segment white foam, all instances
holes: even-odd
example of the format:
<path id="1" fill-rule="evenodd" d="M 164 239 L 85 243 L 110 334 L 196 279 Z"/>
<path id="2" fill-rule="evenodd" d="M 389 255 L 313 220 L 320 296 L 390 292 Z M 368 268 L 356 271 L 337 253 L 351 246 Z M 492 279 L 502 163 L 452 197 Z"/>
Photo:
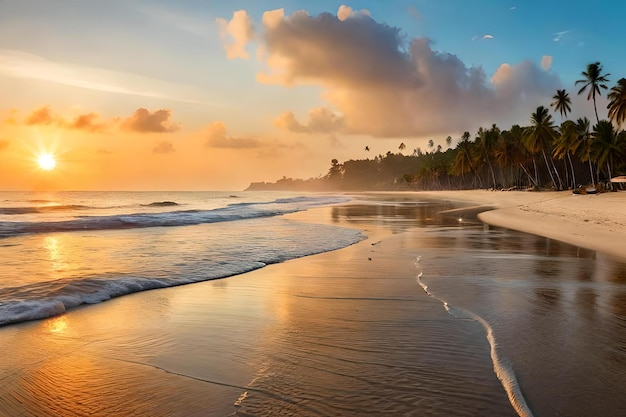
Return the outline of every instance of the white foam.
<path id="1" fill-rule="evenodd" d="M 520 417 L 533 417 L 533 414 L 524 397 L 514 371 L 510 363 L 499 354 L 498 345 L 492 328 L 487 321 L 478 315 L 470 311 L 451 306 L 448 302 L 429 291 L 427 285 L 422 281 L 423 271 L 420 261 L 422 256 L 418 256 L 416 260 L 415 264 L 418 269 L 417 282 L 428 295 L 440 301 L 448 313 L 453 317 L 459 319 L 470 319 L 479 322 L 485 330 L 487 339 L 490 346 L 490 353 L 495 373 L 502 385 L 512 406 Z"/>

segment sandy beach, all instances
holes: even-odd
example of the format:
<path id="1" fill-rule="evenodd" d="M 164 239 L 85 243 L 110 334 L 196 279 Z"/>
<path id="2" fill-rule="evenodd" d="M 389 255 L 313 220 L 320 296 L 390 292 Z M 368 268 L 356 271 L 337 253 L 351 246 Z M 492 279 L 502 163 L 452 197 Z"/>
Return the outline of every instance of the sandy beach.
<path id="1" fill-rule="evenodd" d="M 57 317 L 0 328 L 0 346 L 4 356 L 1 370 L 0 416 L 88 415 L 105 416 L 263 416 L 284 415 L 313 416 L 411 415 L 420 416 L 541 416 L 545 415 L 618 416 L 626 407 L 620 395 L 623 385 L 623 339 L 600 341 L 611 348 L 603 354 L 592 337 L 567 335 L 569 346 L 581 346 L 577 366 L 553 366 L 549 361 L 563 356 L 561 335 L 570 332 L 578 310 L 570 310 L 569 299 L 581 305 L 580 314 L 606 303 L 618 317 L 624 313 L 621 296 L 595 287 L 552 284 L 525 289 L 505 282 L 501 289 L 449 292 L 462 311 L 471 311 L 463 302 L 483 305 L 482 297 L 509 300 L 512 306 L 494 316 L 493 332 L 514 328 L 513 334 L 523 333 L 528 344 L 504 336 L 499 342 L 502 356 L 526 365 L 508 368 L 520 381 L 505 381 L 496 368 L 484 322 L 445 309 L 440 298 L 427 294 L 419 284 L 421 269 L 416 267 L 416 257 L 425 256 L 423 268 L 436 293 L 448 291 L 447 282 L 434 279 L 473 270 L 486 271 L 498 258 L 483 251 L 456 258 L 453 248 L 456 239 L 499 247 L 485 240 L 481 225 L 471 226 L 469 237 L 457 236 L 455 228 L 413 229 L 411 214 L 395 208 L 362 212 L 340 207 L 319 208 L 286 216 L 294 221 L 317 222 L 362 229 L 368 238 L 347 248 L 280 263 L 230 278 L 129 295 L 99 304 L 79 308 Z M 498 208 L 479 215 L 488 224 L 533 233 L 623 257 L 619 244 L 626 238 L 626 192 L 577 197 L 568 193 L 462 192 L 423 193 L 429 197 Z M 599 350 L 618 371 L 608 368 L 596 385 L 584 376 L 599 363 L 592 351 Z M 515 261 L 553 270 L 546 258 L 522 254 Z M 512 315 L 521 299 L 534 305 L 533 316 Z M 516 407 L 506 386 L 526 397 Z M 620 335 L 617 323 L 609 322 L 607 333 Z M 578 264 L 568 261 L 558 267 L 576 270 Z M 551 351 L 536 350 L 537 340 Z M 543 251 L 543 241 L 528 240 Z M 565 246 L 561 253 L 578 255 Z M 509 242 L 507 233 L 495 235 Z M 558 389 L 571 385 L 565 394 Z M 502 265 L 514 263 L 504 258 Z"/>
<path id="2" fill-rule="evenodd" d="M 490 206 L 497 209 L 484 212 L 479 215 L 480 220 L 491 225 L 538 235 L 570 243 L 577 246 L 608 253 L 621 258 L 626 257 L 626 250 L 621 242 L 626 242 L 626 192 L 614 192 L 591 195 L 573 195 L 571 191 L 553 192 L 537 192 L 469 190 L 465 191 L 446 191 L 422 193 L 433 197 L 474 203 L 478 206 Z"/>

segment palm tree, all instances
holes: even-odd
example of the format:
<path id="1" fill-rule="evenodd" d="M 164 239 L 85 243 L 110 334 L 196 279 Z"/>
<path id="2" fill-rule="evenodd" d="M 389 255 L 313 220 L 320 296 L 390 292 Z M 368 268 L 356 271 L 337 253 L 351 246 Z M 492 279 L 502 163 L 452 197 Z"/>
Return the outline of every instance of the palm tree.
<path id="1" fill-rule="evenodd" d="M 592 133 L 594 140 L 591 150 L 591 155 L 596 163 L 596 173 L 599 182 L 599 175 L 602 167 L 606 165 L 607 180 L 612 177 L 612 168 L 616 162 L 622 160 L 626 154 L 626 144 L 610 122 L 606 120 L 602 120 L 595 125 Z"/>
<path id="2" fill-rule="evenodd" d="M 549 149 L 552 142 L 556 135 L 556 132 L 552 121 L 552 117 L 549 113 L 548 109 L 540 105 L 531 116 L 531 125 L 525 129 L 523 137 L 524 144 L 531 153 L 535 153 L 542 152 L 546 166 L 555 189 L 559 188 L 555 180 L 550 167 L 546 153 L 546 149 Z"/>
<path id="3" fill-rule="evenodd" d="M 562 118 L 566 118 L 567 113 L 571 112 L 571 100 L 568 93 L 563 89 L 558 89 L 556 94 L 552 97 L 554 101 L 549 105 L 554 108 L 555 112 L 558 111 L 561 115 Z"/>
<path id="4" fill-rule="evenodd" d="M 370 150 L 369 146 L 365 146 L 365 151 L 369 152 Z"/>
<path id="5" fill-rule="evenodd" d="M 582 118 L 579 118 L 576 123 L 576 129 L 579 140 L 586 145 L 579 149 L 583 150 L 579 154 L 581 161 L 588 161 L 592 186 L 595 187 L 595 183 L 592 166 L 590 153 L 591 151 L 593 141 L 593 137 L 590 132 L 590 121 L 586 117 Z"/>
<path id="6" fill-rule="evenodd" d="M 581 144 L 581 139 L 578 134 L 576 123 L 570 120 L 567 120 L 562 123 L 560 128 L 559 133 L 554 142 L 553 156 L 558 159 L 562 159 L 567 157 L 567 162 L 569 162 L 571 177 L 571 181 L 570 185 L 575 189 L 576 185 L 575 172 L 571 156 L 571 154 L 576 154 Z"/>
<path id="7" fill-rule="evenodd" d="M 476 146 L 475 142 L 470 141 L 471 136 L 469 132 L 465 131 L 456 147 L 457 151 L 452 169 L 454 173 L 462 175 L 471 171 L 474 175 L 480 188 L 483 188 L 482 180 L 476 171 L 472 162 L 475 158 L 472 157 L 478 152 L 475 152 Z"/>
<path id="8" fill-rule="evenodd" d="M 406 147 L 406 146 L 403 142 L 399 145 L 399 150 L 401 154 L 402 152 Z"/>
<path id="9" fill-rule="evenodd" d="M 610 82 L 607 77 L 611 74 L 602 74 L 602 65 L 598 62 L 588 64 L 586 70 L 581 73 L 584 78 L 576 81 L 574 85 L 583 84 L 582 88 L 578 91 L 578 95 L 582 94 L 589 86 L 589 90 L 587 100 L 593 99 L 595 114 L 598 123 L 599 121 L 596 104 L 596 95 L 601 95 L 601 89 L 609 89 L 605 83 Z"/>
<path id="10" fill-rule="evenodd" d="M 493 152 L 493 150 L 497 143 L 501 133 L 499 128 L 494 123 L 491 128 L 492 129 L 487 130 L 480 127 L 477 133 L 476 141 L 484 153 L 489 170 L 491 174 L 492 180 L 492 189 L 497 187 L 496 181 L 495 174 L 491 160 L 490 156 Z"/>
<path id="11" fill-rule="evenodd" d="M 621 78 L 614 87 L 612 87 L 608 95 L 609 103 L 607 107 L 609 111 L 608 114 L 610 120 L 616 122 L 619 128 L 626 119 L 626 78 Z"/>

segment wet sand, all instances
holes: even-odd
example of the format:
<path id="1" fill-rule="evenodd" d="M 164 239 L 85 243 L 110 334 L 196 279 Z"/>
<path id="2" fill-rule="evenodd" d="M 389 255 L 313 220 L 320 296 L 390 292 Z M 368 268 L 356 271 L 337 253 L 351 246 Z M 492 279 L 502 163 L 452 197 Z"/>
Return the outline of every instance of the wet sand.
<path id="1" fill-rule="evenodd" d="M 236 277 L 132 295 L 75 310 L 51 319 L 0 328 L 0 347 L 4 357 L 0 369 L 0 416 L 40 416 L 49 415 L 146 416 L 395 415 L 438 416 L 517 415 L 494 372 L 484 328 L 477 322 L 452 318 L 437 300 L 423 292 L 416 280 L 415 247 L 422 231 L 402 233 L 376 218 L 353 225 L 336 216 L 330 207 L 289 215 L 293 220 L 323 222 L 364 229 L 369 238 L 345 249 L 281 263 Z M 535 193 L 473 192 L 428 193 L 434 197 L 501 207 L 491 213 L 501 215 L 502 224 L 490 218 L 484 220 L 512 227 L 524 211 L 535 226 L 552 224 L 564 241 L 582 232 L 588 248 L 598 243 L 600 231 L 610 233 L 611 242 L 619 242 L 625 231 L 610 224 L 622 219 L 602 210 L 624 201 L 621 193 L 592 196 L 570 196 L 563 193 Z M 599 224 L 588 225 L 582 214 L 583 207 Z M 580 202 L 577 210 L 570 207 L 572 201 Z"/>
<path id="2" fill-rule="evenodd" d="M 516 416 L 494 371 L 484 330 L 478 323 L 457 320 L 447 314 L 440 302 L 425 294 L 416 282 L 415 256 L 408 234 L 394 233 L 376 222 L 360 223 L 370 238 L 348 248 L 281 263 L 235 277 L 179 287 L 134 294 L 95 305 L 77 309 L 50 319 L 0 328 L 0 348 L 4 356 L 1 370 L 0 416 L 87 415 L 126 416 L 271 416 L 276 415 L 327 416 L 396 415 L 470 416 L 483 415 Z M 300 221 L 329 221 L 332 217 L 330 207 L 291 215 Z"/>

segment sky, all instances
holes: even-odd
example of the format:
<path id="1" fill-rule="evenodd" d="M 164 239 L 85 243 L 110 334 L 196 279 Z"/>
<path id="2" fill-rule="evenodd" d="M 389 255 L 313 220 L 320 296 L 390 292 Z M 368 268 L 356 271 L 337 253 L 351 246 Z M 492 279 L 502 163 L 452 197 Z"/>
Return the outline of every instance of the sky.
<path id="1" fill-rule="evenodd" d="M 574 84 L 588 63 L 599 61 L 609 76 L 609 88 L 626 75 L 623 23 L 626 5 L 622 0 L 572 1 L 542 0 L 362 0 L 356 1 L 184 0 L 180 1 L 0 0 L 0 190 L 243 190 L 250 182 L 275 181 L 283 177 L 310 179 L 327 174 L 332 160 L 368 159 L 406 145 L 405 155 L 417 148 L 428 150 L 428 140 L 446 147 L 446 138 L 451 135 L 454 147 L 463 132 L 497 124 L 502 129 L 528 124 L 531 113 L 540 105 L 548 107 L 557 89 L 566 89 L 573 101 L 571 118 L 594 117 L 592 105 Z M 57 166 L 45 171 L 36 162 L 42 153 L 52 154 Z M 599 116 L 606 118 L 606 99 L 598 99 Z"/>

